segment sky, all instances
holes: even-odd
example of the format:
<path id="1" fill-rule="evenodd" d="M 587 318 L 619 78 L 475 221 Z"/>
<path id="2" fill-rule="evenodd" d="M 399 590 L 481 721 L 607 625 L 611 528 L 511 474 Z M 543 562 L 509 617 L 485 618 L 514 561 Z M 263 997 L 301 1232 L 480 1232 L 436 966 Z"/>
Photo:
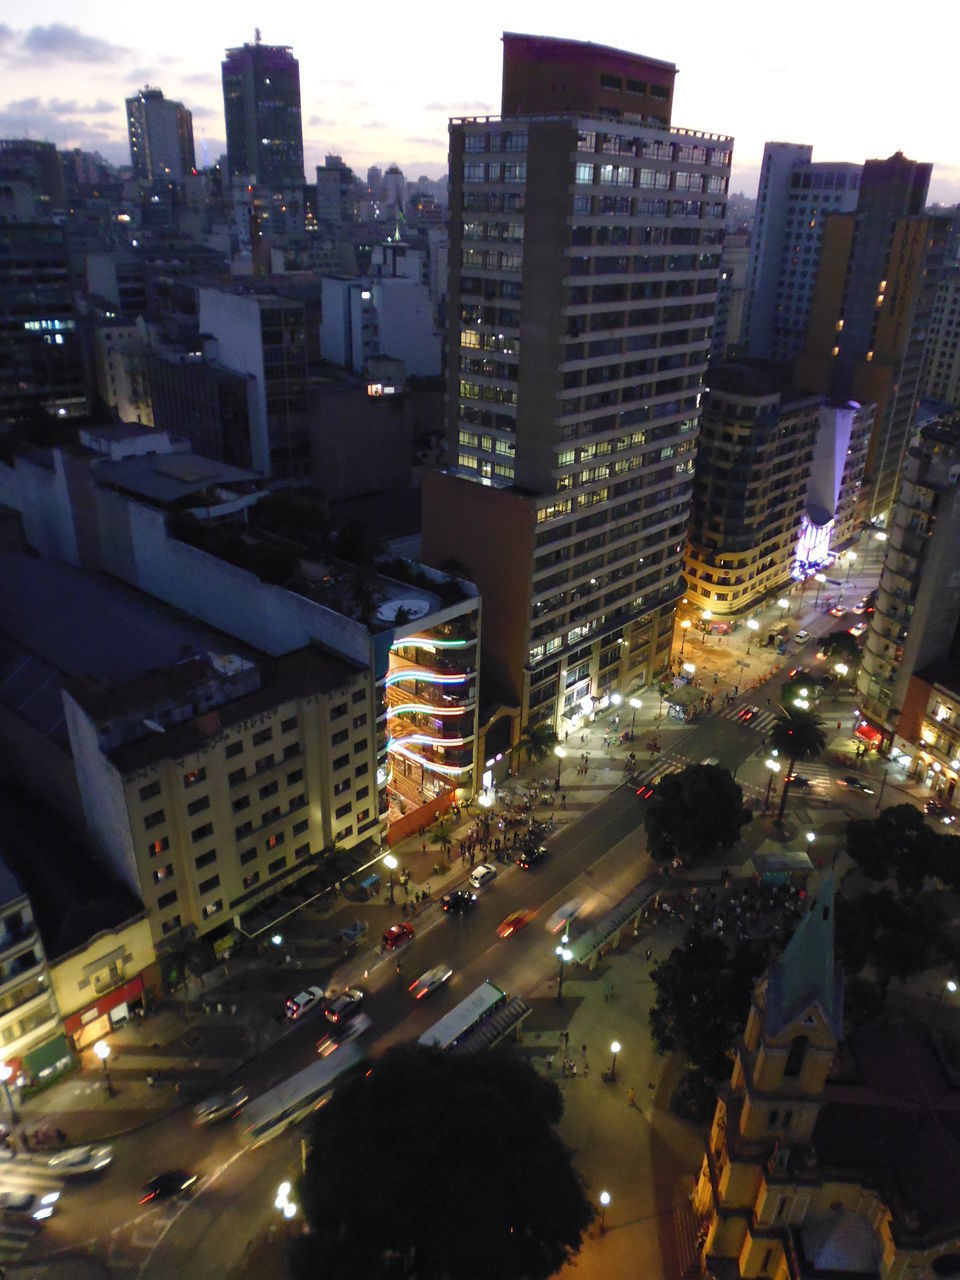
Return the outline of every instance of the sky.
<path id="1" fill-rule="evenodd" d="M 104 0 L 47 0 L 40 14 L 10 0 L 0 0 L 0 138 L 28 137 L 98 151 L 113 163 L 130 163 L 123 100 L 148 83 L 192 109 L 198 164 L 213 163 L 225 149 L 220 65 L 225 48 L 250 43 L 259 24 L 263 43 L 290 45 L 300 62 L 306 178 L 330 151 L 363 175 L 371 164 L 398 163 L 409 179 L 445 173 L 448 117 L 498 113 L 503 30 L 587 40 L 674 62 L 678 67 L 673 124 L 735 137 L 731 190 L 755 196 L 763 144 L 767 140 L 812 143 L 816 160 L 862 161 L 895 153 L 935 164 L 929 199 L 947 204 L 960 202 L 960 138 L 954 89 L 956 14 L 935 0 L 810 0 L 796 7 L 755 0 L 725 6 L 698 0 L 675 4 L 618 3 L 600 6 L 566 0 L 513 0 L 510 5 L 457 4 L 455 0 L 420 0 L 410 5 L 369 0 L 356 12 L 350 4 L 287 5 L 280 16 L 244 0 L 225 5 L 168 0 L 135 4 Z"/>

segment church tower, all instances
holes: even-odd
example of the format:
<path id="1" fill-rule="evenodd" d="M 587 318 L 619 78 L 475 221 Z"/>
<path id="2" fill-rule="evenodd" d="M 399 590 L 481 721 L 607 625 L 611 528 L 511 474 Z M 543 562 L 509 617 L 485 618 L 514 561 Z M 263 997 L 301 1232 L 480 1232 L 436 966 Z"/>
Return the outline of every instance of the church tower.
<path id="1" fill-rule="evenodd" d="M 700 1220 L 705 1264 L 710 1273 L 743 1277 L 776 1277 L 788 1274 L 784 1248 L 788 1226 L 803 1222 L 810 1200 L 807 1173 L 815 1163 L 812 1135 L 823 1098 L 825 1083 L 842 1034 L 842 985 L 834 966 L 834 880 L 829 873 L 783 953 L 756 985 L 744 1034 L 736 1046 L 735 1064 L 729 1084 L 721 1090 L 693 1204 Z"/>

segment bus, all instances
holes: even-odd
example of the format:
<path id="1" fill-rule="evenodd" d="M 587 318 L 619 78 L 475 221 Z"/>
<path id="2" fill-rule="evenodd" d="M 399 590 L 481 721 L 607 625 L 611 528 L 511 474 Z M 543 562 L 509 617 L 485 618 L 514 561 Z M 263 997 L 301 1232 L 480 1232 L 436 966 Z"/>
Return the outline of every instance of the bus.
<path id="1" fill-rule="evenodd" d="M 487 980 L 419 1037 L 418 1044 L 445 1050 L 454 1048 L 472 1032 L 494 1011 L 508 1002 L 508 994 Z"/>
<path id="2" fill-rule="evenodd" d="M 252 1149 L 270 1140 L 321 1107 L 331 1097 L 337 1081 L 347 1073 L 360 1068 L 366 1057 L 355 1043 L 341 1045 L 336 1052 L 316 1062 L 285 1080 L 249 1104 L 244 1115 L 240 1138 L 244 1146 Z"/>

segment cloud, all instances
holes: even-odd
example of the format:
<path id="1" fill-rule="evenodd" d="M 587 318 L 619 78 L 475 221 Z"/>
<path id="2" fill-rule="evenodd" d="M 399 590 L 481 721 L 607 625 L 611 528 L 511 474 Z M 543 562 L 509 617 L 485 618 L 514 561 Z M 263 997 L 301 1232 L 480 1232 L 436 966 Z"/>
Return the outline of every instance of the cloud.
<path id="1" fill-rule="evenodd" d="M 488 102 L 482 101 L 473 102 L 433 102 L 425 105 L 424 110 L 442 113 L 449 116 L 454 116 L 474 114 L 494 114 L 498 110 Z"/>
<path id="2" fill-rule="evenodd" d="M 448 140 L 444 137 L 408 137 L 404 140 L 411 145 L 430 147 L 440 147 L 447 150 Z"/>
<path id="3" fill-rule="evenodd" d="M 320 127 L 333 128 L 338 127 L 341 123 L 339 120 L 313 115 L 307 119 L 307 125 L 311 127 Z"/>
<path id="4" fill-rule="evenodd" d="M 0 23 L 0 46 L 10 42 L 15 38 L 15 32 L 6 23 Z"/>
<path id="5" fill-rule="evenodd" d="M 218 111 L 211 107 L 203 105 L 193 106 L 188 103 L 186 104 L 194 119 L 203 119 L 222 115 L 222 111 Z"/>
<path id="6" fill-rule="evenodd" d="M 202 72 L 204 73 L 194 73 L 181 77 L 182 83 L 193 86 L 210 87 L 219 87 L 223 84 L 221 76 L 210 73 Z"/>
<path id="7" fill-rule="evenodd" d="M 373 130 L 382 130 L 387 128 L 387 124 L 382 121 L 374 120 L 374 121 L 361 122 L 360 126 L 362 129 Z"/>
<path id="8" fill-rule="evenodd" d="M 74 99 L 63 100 L 54 98 L 48 102 L 46 109 L 51 112 L 66 115 L 83 114 L 103 114 L 112 113 L 118 110 L 118 104 L 104 99 L 99 99 L 95 102 L 85 104 L 79 103 Z"/>
<path id="9" fill-rule="evenodd" d="M 154 76 L 154 69 L 147 67 L 138 67 L 133 69 L 126 74 L 126 79 L 130 82 L 134 83 L 147 85 Z"/>
<path id="10" fill-rule="evenodd" d="M 128 51 L 124 48 L 97 37 L 85 34 L 79 28 L 60 23 L 53 23 L 46 26 L 34 26 L 23 35 L 20 42 L 21 50 L 29 55 L 33 62 L 50 62 L 60 60 L 88 63 L 112 62 Z"/>
<path id="11" fill-rule="evenodd" d="M 72 100 L 51 99 L 46 101 L 34 96 L 0 104 L 0 136 L 9 138 L 26 136 L 51 141 L 60 147 L 80 146 L 86 149 L 100 148 L 109 143 L 116 143 L 120 159 L 126 149 L 124 135 L 116 125 L 105 119 L 107 112 L 120 115 L 116 105 L 99 101 L 85 105 Z"/>

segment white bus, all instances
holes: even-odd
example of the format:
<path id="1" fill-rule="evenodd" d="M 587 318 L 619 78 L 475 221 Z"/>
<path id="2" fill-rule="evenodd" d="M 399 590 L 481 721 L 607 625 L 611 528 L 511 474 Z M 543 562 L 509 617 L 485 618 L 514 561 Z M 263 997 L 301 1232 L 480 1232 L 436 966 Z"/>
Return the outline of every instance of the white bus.
<path id="1" fill-rule="evenodd" d="M 366 1055 L 352 1042 L 340 1046 L 336 1051 L 285 1080 L 249 1104 L 244 1114 L 240 1138 L 245 1147 L 254 1148 L 270 1140 L 321 1107 L 332 1095 L 337 1080 L 346 1073 L 361 1066 Z"/>
<path id="2" fill-rule="evenodd" d="M 423 1046 L 434 1047 L 444 1050 L 452 1049 L 476 1029 L 485 1018 L 508 1001 L 508 994 L 487 980 L 419 1037 L 418 1043 Z"/>

